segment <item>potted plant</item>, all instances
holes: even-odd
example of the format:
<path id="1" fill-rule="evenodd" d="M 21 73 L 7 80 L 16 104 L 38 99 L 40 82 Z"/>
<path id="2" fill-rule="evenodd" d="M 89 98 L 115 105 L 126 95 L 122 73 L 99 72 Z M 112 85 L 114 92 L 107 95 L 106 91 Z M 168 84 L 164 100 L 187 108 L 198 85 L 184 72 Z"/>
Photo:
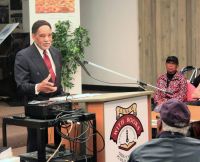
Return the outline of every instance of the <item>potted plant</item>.
<path id="1" fill-rule="evenodd" d="M 74 29 L 74 31 L 71 31 L 71 24 L 69 20 L 65 21 L 58 21 L 55 25 L 55 32 L 53 32 L 53 46 L 57 48 L 61 51 L 62 57 L 62 63 L 61 80 L 63 87 L 66 88 L 70 89 L 74 86 L 73 81 L 73 76 L 76 72 L 79 65 L 77 61 L 76 62 L 77 59 L 82 60 L 84 57 L 84 49 L 90 45 L 90 39 L 88 35 L 88 31 L 84 28 L 80 26 Z"/>

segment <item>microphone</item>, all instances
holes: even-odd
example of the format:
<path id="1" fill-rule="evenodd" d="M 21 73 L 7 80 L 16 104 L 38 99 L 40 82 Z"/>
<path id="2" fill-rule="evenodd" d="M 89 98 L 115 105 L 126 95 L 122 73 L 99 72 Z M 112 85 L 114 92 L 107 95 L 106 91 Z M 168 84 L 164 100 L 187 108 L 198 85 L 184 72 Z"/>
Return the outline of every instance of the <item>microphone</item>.
<path id="1" fill-rule="evenodd" d="M 141 81 L 138 81 L 138 85 L 139 84 L 142 86 L 148 86 L 163 92 L 167 94 L 173 95 L 173 92 L 162 89 L 152 85 L 145 83 Z"/>
<path id="2" fill-rule="evenodd" d="M 165 93 L 172 95 L 173 95 L 173 92 L 169 91 L 166 90 Z"/>
<path id="3" fill-rule="evenodd" d="M 91 77 L 91 75 L 85 66 L 85 64 L 88 64 L 87 61 L 85 61 L 81 62 L 80 59 L 76 59 L 76 60 L 78 63 L 83 69 L 87 74 L 88 75 Z"/>
<path id="4" fill-rule="evenodd" d="M 109 72 L 120 76 L 128 79 L 133 81 L 142 86 L 148 86 L 163 92 L 168 94 L 173 95 L 173 93 L 169 91 L 159 88 L 150 84 L 145 83 L 141 81 L 139 81 L 136 79 L 126 75 L 120 73 L 107 68 L 101 66 L 93 63 L 86 60 L 82 60 L 84 61 L 82 63 L 78 58 L 77 61 L 88 75 L 94 79 L 94 77 L 90 74 L 85 66 L 85 64 L 88 64 L 103 70 Z"/>
<path id="5" fill-rule="evenodd" d="M 134 78 L 128 76 L 120 73 L 112 70 L 99 65 L 93 63 L 86 60 L 82 61 L 84 62 L 84 64 L 92 65 L 93 66 L 103 70 L 117 75 L 122 77 L 126 78 L 135 82 L 136 82 L 138 81 Z"/>
<path id="6" fill-rule="evenodd" d="M 137 81 L 138 84 L 142 86 L 147 86 L 147 83 L 145 83 L 141 81 Z"/>

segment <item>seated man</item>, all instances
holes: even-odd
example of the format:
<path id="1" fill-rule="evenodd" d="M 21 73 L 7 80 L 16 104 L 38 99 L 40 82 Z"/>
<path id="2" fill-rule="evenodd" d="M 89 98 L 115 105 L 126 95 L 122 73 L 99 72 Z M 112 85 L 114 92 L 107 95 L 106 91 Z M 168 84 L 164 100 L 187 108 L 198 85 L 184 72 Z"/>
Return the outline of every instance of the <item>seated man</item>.
<path id="1" fill-rule="evenodd" d="M 181 101 L 186 101 L 187 97 L 187 81 L 183 74 L 177 71 L 179 62 L 177 57 L 175 56 L 169 56 L 166 60 L 166 67 L 167 73 L 164 74 L 160 76 L 157 80 L 157 87 L 171 93 L 166 93 L 162 91 L 158 90 L 156 90 L 154 97 L 154 101 L 155 105 L 159 105 L 168 100 L 172 98 L 175 98 Z"/>
<path id="2" fill-rule="evenodd" d="M 171 99 L 161 105 L 160 114 L 160 119 L 157 126 L 158 128 L 158 138 L 152 140 L 140 146 L 134 150 L 131 154 L 128 162 L 200 162 L 200 140 L 188 137 L 186 135 L 188 131 L 190 120 L 190 112 L 186 104 L 176 99 Z"/>

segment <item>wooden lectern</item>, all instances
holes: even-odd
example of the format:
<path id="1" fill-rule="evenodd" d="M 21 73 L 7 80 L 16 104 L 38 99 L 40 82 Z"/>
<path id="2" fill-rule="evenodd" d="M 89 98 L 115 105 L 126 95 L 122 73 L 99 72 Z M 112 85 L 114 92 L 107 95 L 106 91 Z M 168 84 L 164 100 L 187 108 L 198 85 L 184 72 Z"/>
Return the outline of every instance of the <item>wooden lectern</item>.
<path id="1" fill-rule="evenodd" d="M 152 91 L 142 91 L 140 92 L 132 92 L 116 93 L 96 94 L 89 96 L 84 96 L 77 98 L 72 99 L 72 102 L 85 103 L 87 111 L 90 112 L 96 113 L 97 130 L 101 133 L 105 141 L 104 150 L 97 154 L 97 162 L 126 162 L 128 159 L 130 154 L 135 148 L 151 139 L 151 97 Z M 97 135 L 97 150 L 99 150 L 104 146 L 103 141 L 99 135 Z"/>

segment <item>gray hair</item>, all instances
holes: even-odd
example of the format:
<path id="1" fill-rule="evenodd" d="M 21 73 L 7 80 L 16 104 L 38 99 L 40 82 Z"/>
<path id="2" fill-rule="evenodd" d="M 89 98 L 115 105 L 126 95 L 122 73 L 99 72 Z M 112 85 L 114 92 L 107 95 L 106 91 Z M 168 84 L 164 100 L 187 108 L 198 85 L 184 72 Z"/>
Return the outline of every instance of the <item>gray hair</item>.
<path id="1" fill-rule="evenodd" d="M 172 127 L 168 125 L 163 121 L 162 122 L 162 127 L 163 131 L 167 131 L 180 133 L 186 136 L 188 132 L 189 126 L 183 127 L 182 128 Z"/>

